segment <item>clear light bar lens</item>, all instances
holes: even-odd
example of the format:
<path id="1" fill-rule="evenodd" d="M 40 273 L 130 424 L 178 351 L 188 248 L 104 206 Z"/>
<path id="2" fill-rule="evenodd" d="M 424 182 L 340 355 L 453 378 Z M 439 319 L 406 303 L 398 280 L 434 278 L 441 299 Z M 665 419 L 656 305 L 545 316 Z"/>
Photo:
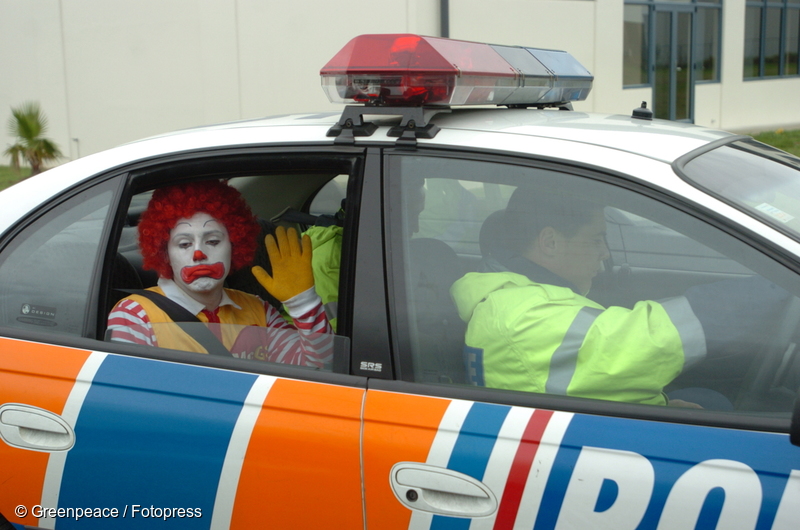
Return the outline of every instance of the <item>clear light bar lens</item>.
<path id="1" fill-rule="evenodd" d="M 431 105 L 552 104 L 585 99 L 591 87 L 592 75 L 566 52 L 486 44 L 406 34 L 363 35 L 353 39 L 322 68 L 321 73 L 323 88 L 331 101 L 368 103 L 378 105 L 405 106 Z"/>

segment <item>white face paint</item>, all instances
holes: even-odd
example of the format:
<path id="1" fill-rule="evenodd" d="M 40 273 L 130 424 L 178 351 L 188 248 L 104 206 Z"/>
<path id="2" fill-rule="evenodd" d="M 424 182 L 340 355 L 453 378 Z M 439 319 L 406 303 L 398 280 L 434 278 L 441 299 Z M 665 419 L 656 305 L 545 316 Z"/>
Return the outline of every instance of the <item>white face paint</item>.
<path id="1" fill-rule="evenodd" d="M 231 245 L 227 230 L 223 224 L 206 213 L 199 212 L 188 219 L 179 219 L 171 231 L 167 249 L 175 283 L 194 299 L 199 295 L 221 294 L 224 281 L 230 271 Z"/>

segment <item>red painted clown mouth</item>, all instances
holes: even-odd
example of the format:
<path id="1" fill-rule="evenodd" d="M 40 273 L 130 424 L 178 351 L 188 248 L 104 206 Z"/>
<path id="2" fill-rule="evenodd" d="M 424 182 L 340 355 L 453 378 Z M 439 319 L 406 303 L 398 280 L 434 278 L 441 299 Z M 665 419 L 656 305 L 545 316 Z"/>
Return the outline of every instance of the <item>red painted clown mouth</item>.
<path id="1" fill-rule="evenodd" d="M 214 264 L 204 264 L 193 266 L 188 266 L 181 269 L 181 278 L 185 284 L 190 284 L 199 278 L 208 277 L 215 279 L 220 279 L 224 277 L 225 269 L 223 263 L 219 262 Z"/>

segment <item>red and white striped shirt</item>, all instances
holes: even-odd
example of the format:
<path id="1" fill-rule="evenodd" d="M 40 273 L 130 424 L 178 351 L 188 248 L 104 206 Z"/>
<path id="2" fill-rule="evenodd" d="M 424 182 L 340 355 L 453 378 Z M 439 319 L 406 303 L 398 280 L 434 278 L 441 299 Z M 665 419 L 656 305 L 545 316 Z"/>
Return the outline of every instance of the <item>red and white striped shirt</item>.
<path id="1" fill-rule="evenodd" d="M 294 325 L 288 323 L 279 312 L 269 304 L 252 295 L 245 295 L 258 301 L 259 308 L 263 308 L 263 324 L 260 316 L 258 327 L 252 325 L 252 313 L 247 313 L 233 301 L 226 290 L 219 307 L 213 312 L 206 310 L 204 305 L 188 296 L 171 280 L 159 279 L 159 286 L 166 296 L 198 317 L 230 350 L 234 357 L 322 368 L 330 365 L 333 357 L 333 332 L 327 318 L 320 298 L 312 288 L 284 302 L 284 306 L 291 317 Z M 144 307 L 136 300 L 124 298 L 112 310 L 107 321 L 111 340 L 159 347 L 156 330 L 162 333 L 185 333 L 173 323 L 152 323 Z M 236 334 L 231 338 L 231 330 Z"/>

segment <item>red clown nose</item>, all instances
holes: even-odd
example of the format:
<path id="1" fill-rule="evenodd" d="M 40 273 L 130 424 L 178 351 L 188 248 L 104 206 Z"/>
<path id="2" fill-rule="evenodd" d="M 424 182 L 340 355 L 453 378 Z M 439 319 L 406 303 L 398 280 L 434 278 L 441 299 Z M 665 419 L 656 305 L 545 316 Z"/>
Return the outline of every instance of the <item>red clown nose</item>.
<path id="1" fill-rule="evenodd" d="M 196 261 L 207 259 L 207 257 L 202 251 L 198 250 L 196 250 L 193 255 L 193 260 Z"/>

